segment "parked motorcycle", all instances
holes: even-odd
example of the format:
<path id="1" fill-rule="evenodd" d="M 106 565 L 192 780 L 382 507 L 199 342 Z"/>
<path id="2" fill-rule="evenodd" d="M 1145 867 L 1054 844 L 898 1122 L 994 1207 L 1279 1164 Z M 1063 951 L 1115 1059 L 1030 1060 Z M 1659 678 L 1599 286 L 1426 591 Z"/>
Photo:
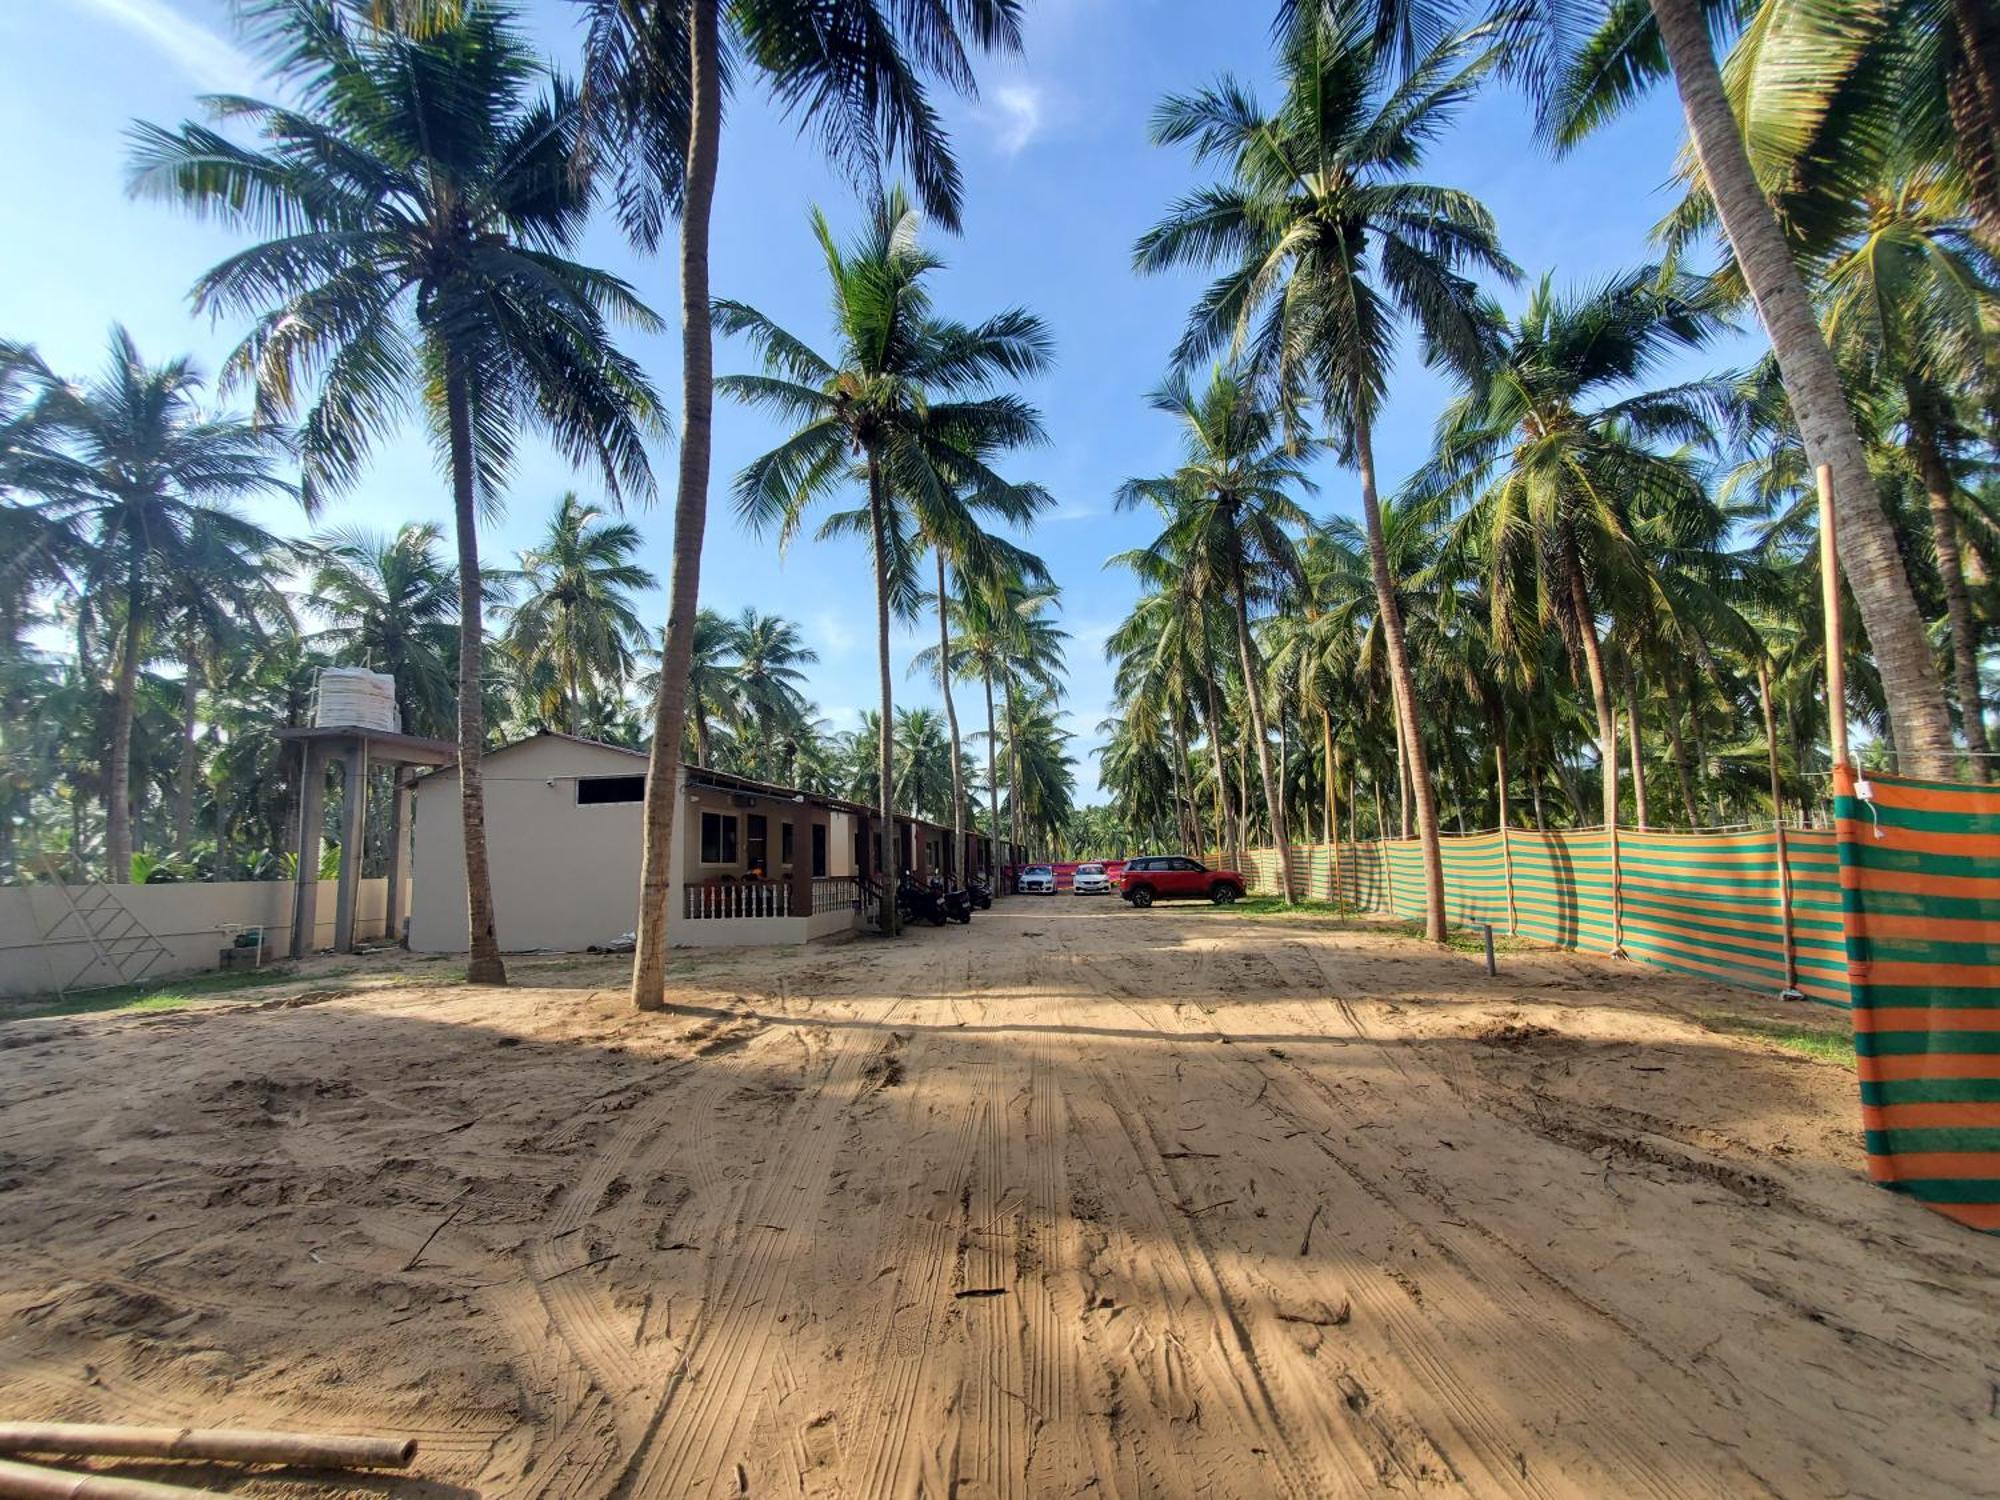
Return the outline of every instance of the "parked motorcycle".
<path id="1" fill-rule="evenodd" d="M 948 919 L 968 926 L 972 919 L 973 903 L 969 893 L 965 889 L 948 883 L 941 876 L 933 875 L 930 884 L 932 892 L 944 911 Z"/>
<path id="2" fill-rule="evenodd" d="M 924 921 L 934 926 L 943 926 L 950 919 L 940 894 L 930 886 L 916 880 L 910 872 L 904 871 L 899 882 L 897 894 L 898 909 L 905 923 Z"/>
<path id="3" fill-rule="evenodd" d="M 975 908 L 990 910 L 993 904 L 993 896 L 989 880 L 984 875 L 974 875 L 967 884 L 967 894 Z"/>

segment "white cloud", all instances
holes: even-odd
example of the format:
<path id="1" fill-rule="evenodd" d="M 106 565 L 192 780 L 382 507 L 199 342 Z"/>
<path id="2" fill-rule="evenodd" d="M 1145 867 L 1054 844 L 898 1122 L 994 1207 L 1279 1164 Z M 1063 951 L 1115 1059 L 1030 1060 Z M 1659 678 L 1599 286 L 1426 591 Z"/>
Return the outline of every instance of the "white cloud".
<path id="1" fill-rule="evenodd" d="M 155 49 L 200 87 L 214 92 L 242 92 L 260 75 L 252 62 L 223 38 L 186 17 L 165 0 L 80 0 L 83 5 Z"/>
<path id="2" fill-rule="evenodd" d="M 1073 522 L 1091 519 L 1101 514 L 1094 507 L 1078 503 L 1066 503 L 1059 506 L 1045 518 L 1052 522 Z"/>
<path id="3" fill-rule="evenodd" d="M 994 143 L 1002 154 L 1011 157 L 1017 155 L 1040 134 L 1043 121 L 1043 97 L 1040 88 L 1024 83 L 1012 83 L 994 87 L 989 94 L 990 103 L 983 111 L 994 136 Z"/>
<path id="4" fill-rule="evenodd" d="M 824 659 L 844 657 L 852 652 L 858 643 L 859 637 L 848 616 L 832 610 L 814 612 L 810 620 L 810 641 Z"/>

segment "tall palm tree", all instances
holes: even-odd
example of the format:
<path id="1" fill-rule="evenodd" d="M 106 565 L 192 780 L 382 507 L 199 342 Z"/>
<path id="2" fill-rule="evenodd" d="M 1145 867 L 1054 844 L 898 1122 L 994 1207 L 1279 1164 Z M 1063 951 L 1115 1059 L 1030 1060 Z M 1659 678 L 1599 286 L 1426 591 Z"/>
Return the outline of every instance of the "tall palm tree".
<path id="1" fill-rule="evenodd" d="M 986 785 L 989 802 L 989 825 L 997 864 L 1001 839 L 999 744 L 995 689 L 998 683 L 1011 710 L 1015 681 L 1025 682 L 1040 692 L 1060 694 L 1062 643 L 1068 637 L 1048 614 L 1057 597 L 1051 589 L 1030 587 L 1021 577 L 976 578 L 960 573 L 950 607 L 951 627 L 936 646 L 923 648 L 912 661 L 913 669 L 938 674 L 942 662 L 955 675 L 982 683 L 986 713 Z M 1016 826 L 1011 841 L 1020 843 L 1020 830 Z"/>
<path id="2" fill-rule="evenodd" d="M 1632 388 L 1672 350 L 1700 347 L 1716 326 L 1694 291 L 1647 267 L 1570 298 L 1559 295 L 1544 277 L 1518 318 L 1507 321 L 1494 309 L 1493 358 L 1440 420 L 1436 455 L 1411 481 L 1412 494 L 1466 510 L 1458 524 L 1459 547 L 1476 553 L 1490 601 L 1492 649 L 1524 674 L 1539 668 L 1542 629 L 1553 625 L 1590 684 L 1598 724 L 1604 827 L 1615 829 L 1619 802 L 1616 709 L 1599 620 L 1643 610 L 1660 585 L 1640 532 L 1645 518 L 1671 515 L 1684 531 L 1709 507 L 1700 478 L 1681 457 L 1657 452 L 1652 440 L 1697 441 L 1718 426 L 1724 392 L 1712 382 L 1633 394 Z"/>
<path id="3" fill-rule="evenodd" d="M 715 765 L 712 738 L 713 726 L 734 720 L 738 711 L 738 685 L 733 662 L 736 639 L 736 626 L 717 611 L 705 608 L 696 616 L 688 679 L 688 714 L 684 726 L 695 766 L 708 767 Z M 639 656 L 653 666 L 637 678 L 636 688 L 642 699 L 650 703 L 661 690 L 664 641 L 659 645 L 640 648 Z"/>
<path id="4" fill-rule="evenodd" d="M 1693 151 L 1725 236 L 1771 342 L 1810 465 L 1831 467 L 1841 571 L 1853 591 L 1889 696 L 1889 714 L 1897 749 L 1920 775 L 1948 776 L 1953 760 L 1952 725 L 1921 614 L 1831 350 L 1819 324 L 1804 275 L 1746 147 L 1743 125 L 1732 108 L 1714 52 L 1710 8 L 1700 0 L 1607 0 L 1603 27 L 1576 49 L 1557 24 L 1566 8 L 1542 2 L 1515 12 L 1529 31 L 1531 70 L 1543 85 L 1546 130 L 1559 147 L 1574 143 L 1670 69 L 1685 114 Z M 1828 7 L 1825 14 L 1838 19 L 1843 7 Z"/>
<path id="5" fill-rule="evenodd" d="M 876 0 L 580 0 L 588 15 L 584 93 L 597 138 L 617 169 L 614 197 L 626 234 L 643 249 L 656 247 L 671 216 L 680 216 L 683 418 L 664 658 L 655 709 L 632 997 L 642 1010 L 663 1006 L 673 821 L 700 589 L 700 563 L 706 523 L 714 392 L 709 252 L 710 221 L 719 167 L 722 97 L 728 85 L 725 57 L 741 58 L 759 74 L 781 106 L 817 130 L 825 148 L 860 181 L 879 181 L 888 158 L 907 161 L 929 214 L 948 227 L 957 227 L 962 185 L 944 131 L 926 95 L 923 78 L 934 75 L 959 94 L 976 93 L 965 40 L 988 52 L 1020 50 L 1019 0 L 937 0 L 887 7 Z"/>
<path id="6" fill-rule="evenodd" d="M 1498 53 L 1485 32 L 1455 34 L 1436 44 L 1400 81 L 1389 73 L 1377 30 L 1361 10 L 1301 5 L 1280 37 L 1279 70 L 1285 97 L 1269 116 L 1235 80 L 1164 101 L 1154 113 L 1153 135 L 1162 144 L 1193 143 L 1198 160 L 1226 163 L 1231 177 L 1185 198 L 1139 242 L 1134 259 L 1142 271 L 1223 262 L 1227 269 L 1197 302 L 1177 355 L 1184 364 L 1229 345 L 1249 348 L 1255 370 L 1291 400 L 1316 400 L 1344 458 L 1356 466 L 1398 721 L 1410 756 L 1427 888 L 1426 935 L 1444 939 L 1444 893 L 1436 807 L 1404 633 L 1382 544 L 1372 431 L 1386 390 L 1398 319 L 1412 323 L 1430 351 L 1463 368 L 1477 359 L 1481 338 L 1468 271 L 1515 274 L 1498 247 L 1491 215 L 1468 193 L 1410 180 L 1426 145 L 1491 69 Z"/>
<path id="7" fill-rule="evenodd" d="M 433 737 L 449 733 L 456 705 L 451 658 L 459 605 L 456 575 L 439 555 L 444 533 L 438 524 L 410 522 L 389 538 L 359 530 L 332 531 L 315 539 L 316 565 L 308 580 L 307 602 L 329 624 L 314 637 L 338 658 L 368 666 L 392 677 L 403 732 Z"/>
<path id="8" fill-rule="evenodd" d="M 1979 636 L 1965 574 L 1957 512 L 1957 450 L 1968 425 L 1960 410 L 1961 393 L 1973 392 L 1972 408 L 1993 393 L 1991 332 L 2000 325 L 2000 265 L 1975 239 L 1962 196 L 1938 173 L 1891 178 L 1847 208 L 1833 253 L 1824 261 L 1825 328 L 1836 354 L 1861 390 L 1900 390 L 1905 452 L 1928 502 L 1935 562 L 1946 605 L 1956 692 L 1974 779 L 1986 780 L 1988 744 L 1979 676 Z"/>
<path id="9" fill-rule="evenodd" d="M 31 473 L 20 476 L 32 487 L 29 507 L 43 526 L 61 534 L 51 548 L 71 561 L 64 583 L 77 597 L 80 638 L 100 623 L 115 637 L 105 758 L 106 873 L 114 884 L 129 881 L 132 855 L 132 741 L 141 666 L 165 645 L 160 636 L 172 607 L 187 600 L 172 584 L 197 573 L 217 571 L 217 558 L 228 557 L 236 602 L 249 609 L 248 594 L 264 599 L 252 559 L 272 555 L 276 538 L 226 509 L 226 501 L 250 491 L 282 492 L 283 443 L 248 420 L 203 413 L 200 376 L 186 358 L 149 366 L 127 331 L 113 328 L 108 365 L 96 380 L 76 386 L 42 371 L 34 416 L 43 444 Z"/>
<path id="10" fill-rule="evenodd" d="M 801 687 L 806 680 L 804 668 L 819 662 L 818 652 L 805 644 L 802 631 L 796 623 L 746 606 L 733 626 L 733 648 L 736 656 L 735 675 L 744 717 L 754 727 L 760 755 L 783 782 L 790 785 L 796 762 L 799 731 L 808 719 L 809 704 Z"/>
<path id="11" fill-rule="evenodd" d="M 975 531 L 979 512 L 1006 514 L 1020 507 L 1018 491 L 989 467 L 989 456 L 1044 440 L 1039 414 L 1019 397 L 993 390 L 998 381 L 1033 376 L 1049 362 L 1049 335 L 1038 317 L 1014 308 L 975 326 L 935 318 L 924 281 L 941 263 L 918 245 L 916 213 L 900 188 L 887 194 L 850 250 L 839 248 L 823 215 L 811 216 L 832 286 L 839 351 L 831 360 L 743 303 L 717 302 L 720 325 L 751 340 L 770 374 L 726 377 L 718 388 L 799 424 L 779 447 L 748 464 L 735 484 L 739 510 L 753 529 L 777 528 L 782 546 L 795 535 L 809 506 L 854 479 L 852 457 L 859 456 L 874 563 L 881 704 L 880 805 L 886 816 L 893 803 L 893 690 L 890 657 L 890 618 L 897 586 L 895 555 L 909 548 L 911 533 L 951 508 L 960 537 Z M 897 879 L 895 839 L 885 839 L 887 881 Z M 855 511 L 828 523 L 835 530 L 853 530 L 865 513 Z M 894 929 L 893 902 L 883 902 L 884 928 Z"/>
<path id="12" fill-rule="evenodd" d="M 1283 582 L 1302 578 L 1294 534 L 1310 523 L 1292 493 L 1312 489 L 1301 460 L 1280 444 L 1278 413 L 1258 400 L 1250 383 L 1241 375 L 1218 367 L 1199 395 L 1178 372 L 1148 399 L 1153 407 L 1178 419 L 1184 450 L 1184 463 L 1170 475 L 1125 481 L 1117 495 L 1120 508 L 1151 504 L 1166 522 L 1162 533 L 1144 550 L 1156 561 L 1174 560 L 1197 590 L 1223 601 L 1234 620 L 1236 644 L 1265 807 L 1277 847 L 1284 899 L 1292 900 L 1291 858 L 1273 776 L 1262 684 L 1264 671 L 1250 621 L 1252 606 L 1272 596 Z"/>
<path id="13" fill-rule="evenodd" d="M 312 0 L 255 0 L 244 12 L 249 38 L 267 52 L 297 107 L 237 98 L 210 101 L 221 121 L 257 131 L 261 148 L 200 124 L 136 127 L 132 187 L 267 238 L 202 275 L 193 292 L 197 311 L 250 313 L 257 322 L 229 362 L 232 374 L 255 380 L 258 420 L 282 424 L 307 401 L 302 430 L 303 493 L 309 507 L 357 478 L 370 446 L 416 401 L 451 474 L 460 591 L 458 755 L 468 901 L 469 977 L 475 984 L 506 982 L 495 934 L 483 812 L 482 595 L 477 530 L 480 512 L 500 504 L 520 423 L 537 425 L 569 459 L 598 464 L 610 495 L 649 498 L 654 487 L 642 435 L 657 424 L 657 401 L 639 369 L 612 345 L 608 318 L 651 330 L 660 325 L 622 280 L 569 258 L 585 224 L 591 196 L 580 150 L 581 118 L 574 86 L 542 72 L 497 0 L 436 8 L 422 27 L 399 25 L 397 8 Z"/>
<path id="14" fill-rule="evenodd" d="M 173 645 L 182 669 L 179 759 L 174 790 L 170 848 L 184 860 L 192 851 L 195 791 L 201 757 L 196 738 L 201 691 L 222 681 L 231 659 L 240 657 L 270 632 L 296 630 L 288 600 L 278 584 L 299 552 L 227 513 L 207 509 L 190 519 L 177 568 L 161 582 L 162 633 Z"/>
<path id="15" fill-rule="evenodd" d="M 632 560 L 642 538 L 630 523 L 608 521 L 570 491 L 562 497 L 541 541 L 521 554 L 521 598 L 511 606 L 506 641 L 522 671 L 543 677 L 553 690 L 553 719 L 565 733 L 581 734 L 584 704 L 603 689 L 620 687 L 632 673 L 635 648 L 645 634 L 630 594 L 657 586 L 655 576 Z"/>

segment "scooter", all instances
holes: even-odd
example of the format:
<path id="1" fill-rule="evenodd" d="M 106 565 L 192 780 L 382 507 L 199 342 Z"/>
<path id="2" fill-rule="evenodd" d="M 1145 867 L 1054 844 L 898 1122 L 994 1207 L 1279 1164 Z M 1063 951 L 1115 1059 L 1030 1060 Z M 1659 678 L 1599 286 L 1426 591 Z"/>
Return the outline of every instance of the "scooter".
<path id="1" fill-rule="evenodd" d="M 966 892 L 973 906 L 979 909 L 990 910 L 993 904 L 993 896 L 989 881 L 982 875 L 975 875 L 968 882 Z"/>
<path id="2" fill-rule="evenodd" d="M 973 903 L 969 893 L 964 889 L 947 883 L 939 876 L 933 875 L 930 882 L 933 895 L 939 902 L 948 919 L 968 926 L 972 919 Z"/>
<path id="3" fill-rule="evenodd" d="M 897 893 L 898 908 L 905 922 L 927 921 L 934 926 L 943 926 L 949 918 L 940 895 L 929 886 L 918 881 L 906 870 L 901 876 Z"/>

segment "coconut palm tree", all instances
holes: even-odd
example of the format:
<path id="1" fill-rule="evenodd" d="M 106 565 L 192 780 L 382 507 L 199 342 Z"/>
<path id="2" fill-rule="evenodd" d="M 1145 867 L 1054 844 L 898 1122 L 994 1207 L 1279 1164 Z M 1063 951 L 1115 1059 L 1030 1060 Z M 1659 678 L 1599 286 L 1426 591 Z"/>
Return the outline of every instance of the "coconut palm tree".
<path id="1" fill-rule="evenodd" d="M 925 280 L 941 263 L 918 245 L 916 213 L 900 187 L 886 195 L 849 251 L 840 249 L 822 213 L 811 216 L 833 289 L 839 351 L 829 360 L 749 306 L 724 300 L 715 304 L 719 325 L 750 340 L 770 373 L 724 378 L 717 388 L 799 425 L 780 446 L 748 464 L 735 483 L 739 511 L 753 530 L 776 529 L 782 546 L 795 536 L 810 505 L 854 480 L 857 456 L 867 509 L 832 518 L 821 533 L 856 529 L 864 513 L 874 561 L 881 705 L 880 808 L 893 808 L 893 701 L 889 621 L 899 587 L 897 555 L 913 551 L 912 535 L 949 509 L 959 510 L 958 535 L 975 530 L 979 513 L 1008 514 L 1020 508 L 1019 491 L 990 468 L 989 456 L 1044 440 L 1039 414 L 1019 397 L 993 390 L 997 382 L 1035 375 L 1049 362 L 1049 336 L 1040 320 L 1022 309 L 1009 310 L 975 326 L 933 317 Z M 885 840 L 888 883 L 897 880 L 895 839 Z M 893 902 L 883 902 L 884 928 L 894 929 Z"/>
<path id="2" fill-rule="evenodd" d="M 1176 357 L 1184 364 L 1227 346 L 1250 351 L 1251 368 L 1292 401 L 1316 400 L 1343 457 L 1357 469 L 1398 720 L 1410 756 L 1427 885 L 1426 936 L 1444 939 L 1443 874 L 1435 802 L 1404 633 L 1381 540 L 1372 430 L 1386 391 L 1398 321 L 1411 323 L 1430 351 L 1463 368 L 1478 358 L 1481 332 L 1468 271 L 1515 274 L 1498 247 L 1491 217 L 1469 193 L 1409 180 L 1430 140 L 1498 59 L 1491 34 L 1457 33 L 1435 44 L 1401 80 L 1392 76 L 1367 10 L 1301 5 L 1280 35 L 1281 103 L 1267 116 L 1244 86 L 1230 78 L 1191 95 L 1170 97 L 1154 112 L 1153 135 L 1159 144 L 1193 144 L 1198 161 L 1226 164 L 1230 178 L 1186 197 L 1138 242 L 1134 261 L 1143 271 L 1222 263 L 1226 269 L 1197 302 Z"/>
<path id="3" fill-rule="evenodd" d="M 806 645 L 798 624 L 746 606 L 731 629 L 738 699 L 747 728 L 753 730 L 760 757 L 790 785 L 797 756 L 799 732 L 809 719 L 809 704 L 800 686 L 807 680 L 804 668 L 819 662 L 818 652 Z"/>
<path id="4" fill-rule="evenodd" d="M 1288 903 L 1292 896 L 1291 860 L 1273 776 L 1262 685 L 1264 673 L 1250 621 L 1252 606 L 1272 597 L 1284 582 L 1302 578 L 1295 537 L 1310 521 L 1292 494 L 1313 489 L 1301 460 L 1281 445 L 1277 412 L 1260 402 L 1245 376 L 1219 367 L 1199 394 L 1176 372 L 1148 399 L 1154 409 L 1175 417 L 1181 430 L 1185 462 L 1170 475 L 1125 481 L 1117 496 L 1120 509 L 1149 504 L 1163 517 L 1164 529 L 1145 550 L 1152 560 L 1181 568 L 1197 592 L 1214 595 L 1231 613 L 1266 813 L 1277 845 L 1282 885 Z"/>
<path id="5" fill-rule="evenodd" d="M 609 521 L 570 491 L 562 497 L 541 542 L 521 554 L 521 598 L 510 607 L 505 641 L 521 672 L 547 681 L 550 701 L 541 705 L 542 717 L 570 735 L 583 733 L 583 706 L 603 690 L 619 688 L 633 672 L 635 649 L 645 634 L 630 595 L 657 586 L 655 576 L 632 560 L 642 539 L 630 523 Z"/>
<path id="6" fill-rule="evenodd" d="M 1979 636 L 1965 574 L 1957 515 L 1959 452 L 1970 433 L 1960 405 L 1962 393 L 1973 393 L 1972 409 L 1993 392 L 1992 330 L 2000 326 L 2000 266 L 1976 239 L 1963 197 L 1935 171 L 1887 179 L 1847 208 L 1823 272 L 1826 334 L 1857 389 L 1900 391 L 1904 451 L 1928 502 L 1936 570 L 1945 600 L 1956 694 L 1974 779 L 1986 780 L 1988 744 L 1979 676 Z"/>
<path id="7" fill-rule="evenodd" d="M 152 656 L 172 652 L 162 634 L 176 605 L 185 613 L 189 597 L 174 583 L 203 572 L 219 578 L 225 561 L 231 579 L 228 598 L 213 601 L 223 614 L 266 607 L 272 602 L 255 560 L 273 555 L 279 544 L 274 536 L 225 508 L 228 501 L 247 492 L 285 492 L 279 470 L 285 448 L 276 435 L 242 418 L 207 415 L 200 406 L 202 379 L 186 358 L 149 366 L 124 328 L 113 328 L 107 367 L 97 379 L 79 386 L 38 371 L 34 419 L 40 444 L 33 467 L 17 475 L 35 520 L 47 532 L 45 556 L 63 559 L 62 586 L 76 596 L 79 640 L 101 627 L 111 633 L 113 654 L 105 762 L 106 870 L 110 882 L 128 881 L 132 855 L 132 742 L 142 665 Z M 85 651 L 78 662 L 88 675 L 93 657 Z"/>
<path id="8" fill-rule="evenodd" d="M 733 623 L 712 609 L 704 609 L 697 614 L 691 647 L 688 681 L 688 712 L 684 732 L 690 736 L 694 763 L 701 768 L 715 765 L 712 730 L 718 724 L 734 721 L 738 711 L 738 684 L 732 660 L 735 653 L 736 632 Z M 650 703 L 661 690 L 664 641 L 660 645 L 643 647 L 638 656 L 654 665 L 639 676 L 636 686 L 641 698 Z"/>
<path id="9" fill-rule="evenodd" d="M 1615 829 L 1619 802 L 1616 711 L 1600 620 L 1670 607 L 1641 529 L 1666 517 L 1683 534 L 1710 508 L 1700 477 L 1682 457 L 1657 451 L 1654 440 L 1697 442 L 1718 426 L 1727 392 L 1716 382 L 1631 393 L 1668 352 L 1702 346 L 1716 326 L 1698 291 L 1649 266 L 1573 296 L 1562 296 L 1545 277 L 1518 318 L 1506 320 L 1493 308 L 1493 358 L 1440 420 L 1436 454 L 1409 484 L 1413 498 L 1463 510 L 1454 547 L 1476 555 L 1489 602 L 1492 649 L 1524 674 L 1539 665 L 1542 630 L 1554 626 L 1591 687 L 1598 723 L 1604 826 Z"/>
<path id="10" fill-rule="evenodd" d="M 1889 716 L 1898 750 L 1918 775 L 1949 776 L 1954 751 L 1950 717 L 1920 611 L 1836 363 L 1818 320 L 1806 279 L 1746 145 L 1744 126 L 1732 107 L 1714 51 L 1710 7 L 1697 0 L 1608 0 L 1600 30 L 1575 48 L 1559 23 L 1569 18 L 1566 9 L 1542 0 L 1511 13 L 1527 38 L 1528 68 L 1542 95 L 1544 130 L 1559 147 L 1568 147 L 1602 123 L 1670 70 L 1686 117 L 1693 153 L 1739 271 L 1766 329 L 1810 466 L 1831 467 L 1840 564 L 1858 605 L 1889 696 Z M 1810 90 L 1820 83 L 1811 62 L 1789 72 Z M 1837 27 L 1848 8 L 1835 6 L 1822 12 Z M 1784 96 L 1795 108 L 1802 94 L 1793 85 Z"/>
<path id="11" fill-rule="evenodd" d="M 449 733 L 457 705 L 451 660 L 459 605 L 456 575 L 438 554 L 444 535 L 439 524 L 411 522 L 389 537 L 354 529 L 327 532 L 314 539 L 317 565 L 308 579 L 307 603 L 330 623 L 313 638 L 339 659 L 368 666 L 392 677 L 400 717 L 405 733 L 435 737 Z"/>
<path id="12" fill-rule="evenodd" d="M 728 85 L 727 58 L 749 64 L 783 108 L 817 131 L 827 151 L 859 181 L 879 181 L 890 158 L 908 163 L 927 212 L 956 229 L 961 197 L 959 173 L 923 83 L 931 75 L 962 95 L 976 92 L 967 49 L 1018 52 L 1021 42 L 1018 0 L 941 0 L 886 6 L 875 0 L 580 0 L 587 13 L 585 95 L 597 139 L 616 169 L 614 200 L 628 237 L 645 250 L 656 247 L 671 216 L 680 216 L 683 415 L 662 690 L 656 696 L 632 995 L 636 1007 L 664 1005 L 667 909 L 675 797 L 700 589 L 700 563 L 706 523 L 714 391 L 709 253 L 710 219 L 719 169 L 722 97 Z"/>
<path id="13" fill-rule="evenodd" d="M 414 404 L 419 405 L 451 478 L 460 588 L 458 755 L 468 897 L 469 979 L 505 983 L 494 930 L 479 767 L 485 736 L 478 515 L 499 505 L 522 423 L 537 426 L 570 460 L 597 464 L 612 497 L 650 498 L 653 482 L 642 438 L 657 422 L 657 403 L 642 373 L 612 344 L 610 318 L 652 331 L 660 325 L 622 280 L 570 258 L 590 208 L 576 89 L 536 65 L 508 12 L 492 0 L 436 8 L 421 27 L 398 25 L 398 8 L 301 0 L 258 0 L 244 11 L 248 37 L 269 54 L 294 106 L 236 98 L 211 101 L 220 122 L 257 132 L 259 147 L 205 125 L 136 126 L 131 187 L 266 239 L 204 273 L 193 291 L 197 311 L 250 314 L 257 321 L 230 361 L 231 374 L 255 381 L 257 420 L 282 425 L 302 406 L 303 495 L 309 507 L 358 478 L 370 447 Z"/>

